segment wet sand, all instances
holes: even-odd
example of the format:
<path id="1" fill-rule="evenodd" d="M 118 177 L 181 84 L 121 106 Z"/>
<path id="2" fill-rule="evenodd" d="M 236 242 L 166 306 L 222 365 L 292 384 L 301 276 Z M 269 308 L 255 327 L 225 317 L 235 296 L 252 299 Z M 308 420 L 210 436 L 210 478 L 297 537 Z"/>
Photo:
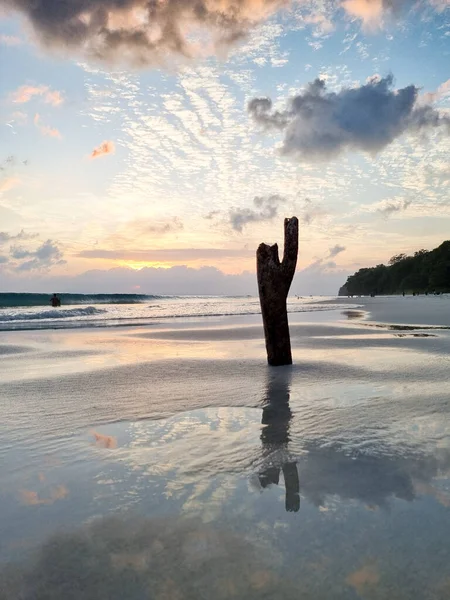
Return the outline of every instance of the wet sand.
<path id="1" fill-rule="evenodd" d="M 399 599 L 448 599 L 450 587 L 450 456 L 448 379 L 450 331 L 445 329 L 392 329 L 400 298 L 372 304 L 353 299 L 348 310 L 292 315 L 291 324 L 294 366 L 272 369 L 266 366 L 261 324 L 258 316 L 157 323 L 151 327 L 72 331 L 10 332 L 0 338 L 2 357 L 0 364 L 1 484 L 0 559 L 9 573 L 0 574 L 0 598 L 60 598 L 72 588 L 74 573 L 88 570 L 83 586 L 67 598 L 216 598 Z M 420 316 L 419 326 L 447 325 L 429 308 Z M 411 324 L 412 312 L 397 324 Z"/>
<path id="2" fill-rule="evenodd" d="M 395 296 L 385 297 L 381 296 L 369 297 L 356 297 L 351 298 L 341 297 L 335 300 L 324 300 L 322 304 L 332 304 L 337 301 L 341 304 L 360 305 L 363 310 L 368 312 L 366 319 L 383 323 L 413 325 L 446 326 L 450 327 L 450 294 L 436 296 L 432 295 L 408 296 Z"/>

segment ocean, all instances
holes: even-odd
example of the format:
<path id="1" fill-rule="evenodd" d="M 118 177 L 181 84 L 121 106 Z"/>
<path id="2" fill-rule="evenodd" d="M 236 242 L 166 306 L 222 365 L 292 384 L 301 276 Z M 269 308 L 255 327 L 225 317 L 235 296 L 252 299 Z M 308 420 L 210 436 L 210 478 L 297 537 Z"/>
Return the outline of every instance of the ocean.
<path id="1" fill-rule="evenodd" d="M 50 295 L 44 294 L 0 293 L 0 331 L 19 330 L 78 328 L 95 327 L 140 326 L 158 321 L 179 318 L 223 317 L 236 315 L 252 315 L 260 313 L 259 299 L 254 297 L 182 296 L 168 296 L 129 294 L 60 294 L 61 308 L 50 307 Z M 316 297 L 300 298 L 294 297 L 289 299 L 288 308 L 289 312 L 309 312 L 331 310 L 337 307 L 321 303 L 326 297 Z"/>

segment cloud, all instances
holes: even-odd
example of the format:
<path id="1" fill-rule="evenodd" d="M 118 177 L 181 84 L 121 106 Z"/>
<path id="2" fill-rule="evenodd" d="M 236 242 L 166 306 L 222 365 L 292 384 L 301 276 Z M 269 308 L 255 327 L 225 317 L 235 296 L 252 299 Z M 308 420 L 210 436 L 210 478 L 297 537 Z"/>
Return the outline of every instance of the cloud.
<path id="1" fill-rule="evenodd" d="M 32 234 L 26 232 L 22 229 L 18 234 L 14 235 L 8 234 L 10 233 L 0 231 L 0 245 L 13 241 L 20 241 L 29 240 L 37 238 L 40 234 Z"/>
<path id="2" fill-rule="evenodd" d="M 134 224 L 137 230 L 138 228 L 140 235 L 151 234 L 162 234 L 175 232 L 183 230 L 184 228 L 183 222 L 178 217 L 174 217 L 171 219 L 159 222 L 149 223 L 142 222 Z"/>
<path id="3" fill-rule="evenodd" d="M 9 258 L 8 257 L 4 255 L 0 255 L 0 265 L 3 264 L 5 264 L 9 262 Z"/>
<path id="4" fill-rule="evenodd" d="M 305 198 L 304 204 L 300 219 L 302 224 L 309 225 L 313 223 L 316 220 L 327 215 L 327 213 L 323 207 L 318 204 L 314 204 L 309 198 Z"/>
<path id="5" fill-rule="evenodd" d="M 44 136 L 55 137 L 53 138 L 62 139 L 62 136 L 58 129 L 48 126 L 42 123 L 40 115 L 36 113 L 33 121 L 35 125 Z"/>
<path id="6" fill-rule="evenodd" d="M 18 184 L 20 180 L 16 177 L 12 176 L 10 176 L 5 178 L 0 181 L 0 194 L 4 192 L 8 191 L 14 187 Z"/>
<path id="7" fill-rule="evenodd" d="M 437 88 L 435 92 L 426 93 L 420 96 L 418 100 L 420 104 L 431 104 L 438 101 L 450 96 L 450 79 L 449 79 L 443 83 Z"/>
<path id="8" fill-rule="evenodd" d="M 304 269 L 300 272 L 305 273 L 311 272 L 320 273 L 324 273 L 329 271 L 335 269 L 337 265 L 334 261 L 327 260 L 328 256 L 325 258 L 320 258 L 315 260 L 311 263 Z"/>
<path id="9" fill-rule="evenodd" d="M 383 2 L 383 0 L 343 0 L 342 6 L 349 16 L 361 20 L 365 29 L 370 30 L 374 30 L 382 26 L 383 21 L 383 17 L 385 13 L 387 2 Z"/>
<path id="10" fill-rule="evenodd" d="M 49 269 L 54 266 L 65 264 L 65 260 L 63 260 L 63 253 L 53 241 L 50 239 L 43 243 L 35 250 L 30 250 L 20 246 L 12 246 L 10 250 L 10 255 L 13 260 L 24 262 L 16 262 L 14 266 L 16 271 L 44 271 Z"/>
<path id="11" fill-rule="evenodd" d="M 16 160 L 15 156 L 11 155 L 10 155 L 0 163 L 0 171 L 4 171 L 15 165 L 17 161 Z"/>
<path id="12" fill-rule="evenodd" d="M 22 44 L 22 42 L 21 38 L 12 35 L 0 34 L 0 44 L 3 45 L 12 47 L 14 46 L 18 46 Z"/>
<path id="13" fill-rule="evenodd" d="M 325 80 L 317 79 L 309 84 L 304 92 L 290 99 L 287 110 L 274 112 L 270 98 L 257 98 L 250 101 L 248 105 L 249 112 L 255 122 L 264 128 L 284 131 L 282 154 L 295 156 L 298 160 L 306 162 L 329 160 L 348 150 L 360 150 L 373 155 L 382 150 L 402 134 L 429 130 L 442 126 L 446 132 L 450 134 L 450 117 L 441 113 L 428 104 L 417 103 L 419 89 L 414 84 L 398 90 L 393 89 L 393 76 L 389 75 L 383 78 L 376 76 L 370 78 L 366 84 L 353 88 L 343 88 L 338 92 L 327 92 Z"/>
<path id="14" fill-rule="evenodd" d="M 430 0 L 431 5 L 440 13 L 443 12 L 450 7 L 450 0 Z"/>
<path id="15" fill-rule="evenodd" d="M 212 220 L 216 217 L 220 215 L 220 211 L 218 210 L 215 210 L 211 211 L 204 216 L 204 218 L 208 220 Z"/>
<path id="16" fill-rule="evenodd" d="M 379 206 L 376 210 L 386 218 L 390 217 L 392 214 L 406 210 L 410 205 L 412 201 L 410 200 L 403 199 L 397 200 L 385 201 L 381 202 Z"/>
<path id="17" fill-rule="evenodd" d="M 3 0 L 6 5 L 26 15 L 42 45 L 55 49 L 65 49 L 83 54 L 95 59 L 125 61 L 140 65 L 160 64 L 175 56 L 190 58 L 200 53 L 200 47 L 209 46 L 216 51 L 237 41 L 247 34 L 251 28 L 284 6 L 290 4 L 289 0 L 166 0 L 162 1 L 148 0 L 75 0 L 56 3 L 50 0 Z M 195 34 L 202 34 L 202 44 L 193 40 Z"/>
<path id="18" fill-rule="evenodd" d="M 252 251 L 239 249 L 196 248 L 166 248 L 164 249 L 153 249 L 140 251 L 132 250 L 109 250 L 103 249 L 87 250 L 81 251 L 77 256 L 80 258 L 112 260 L 125 260 L 137 262 L 184 262 L 194 260 L 201 260 L 231 258 L 255 255 Z"/>
<path id="19" fill-rule="evenodd" d="M 115 153 L 115 146 L 114 142 L 110 141 L 103 141 L 98 147 L 94 148 L 90 156 L 91 159 L 95 159 L 104 156 Z"/>
<path id="20" fill-rule="evenodd" d="M 232 228 L 241 233 L 243 229 L 248 223 L 255 222 L 272 221 L 278 214 L 279 205 L 287 201 L 281 196 L 275 195 L 264 197 L 255 197 L 253 202 L 256 210 L 250 209 L 240 208 L 230 211 L 229 218 Z"/>
<path id="21" fill-rule="evenodd" d="M 37 96 L 42 97 L 43 101 L 46 103 L 56 107 L 61 105 L 64 101 L 61 92 L 56 90 L 51 90 L 48 86 L 42 85 L 38 86 L 24 85 L 11 94 L 11 98 L 12 102 L 21 104 L 29 102 L 33 97 Z"/>
<path id="22" fill-rule="evenodd" d="M 335 257 L 346 250 L 346 247 L 338 244 L 329 249 L 329 255 L 327 255 L 331 258 L 333 258 Z"/>
<path id="23" fill-rule="evenodd" d="M 304 17 L 304 22 L 308 25 L 312 25 L 315 29 L 314 33 L 314 37 L 320 37 L 328 35 L 334 31 L 335 27 L 328 17 L 321 13 L 316 14 L 309 14 Z"/>
<path id="24" fill-rule="evenodd" d="M 15 289 L 16 291 L 45 292 L 50 289 L 62 292 L 99 293 L 135 293 L 138 288 L 140 293 L 168 295 L 238 295 L 257 294 L 256 273 L 247 271 L 239 274 L 226 274 L 216 267 L 208 266 L 196 268 L 179 265 L 168 268 L 145 267 L 139 270 L 126 267 L 90 270 L 75 276 L 56 276 L 44 275 L 38 271 L 32 272 L 17 271 L 2 275 L 1 282 L 2 289 Z M 325 261 L 325 265 L 306 268 L 297 272 L 292 288 L 292 294 L 319 294 L 334 295 L 350 273 L 332 267 L 332 261 Z M 249 253 L 254 257 L 254 252 Z"/>
<path id="25" fill-rule="evenodd" d="M 28 115 L 25 113 L 21 111 L 16 111 L 12 113 L 11 118 L 10 124 L 14 123 L 18 125 L 25 125 L 28 119 Z"/>
<path id="26" fill-rule="evenodd" d="M 350 17 L 361 21 L 364 30 L 368 32 L 374 33 L 385 25 L 388 20 L 397 19 L 404 13 L 411 8 L 417 10 L 418 4 L 411 0 L 342 0 L 341 6 Z M 428 4 L 438 12 L 442 12 L 444 6 L 449 3 L 449 0 L 429 0 Z"/>
<path id="27" fill-rule="evenodd" d="M 0 163 L 0 195 L 5 192 L 9 191 L 18 184 L 20 183 L 20 179 L 15 173 L 16 167 L 20 167 L 28 164 L 28 161 L 18 161 L 16 157 L 12 155 L 10 155 Z"/>
<path id="28" fill-rule="evenodd" d="M 288 10 L 303 3 L 309 14 L 304 18 L 305 22 L 316 26 L 319 35 L 327 34 L 334 28 L 321 3 L 309 3 L 304 0 L 69 0 L 58 2 L 51 0 L 3 0 L 4 5 L 24 15 L 32 26 L 37 38 L 43 46 L 52 50 L 81 55 L 89 59 L 120 63 L 130 63 L 137 66 L 162 65 L 169 63 L 175 58 L 187 59 L 211 53 L 222 54 L 224 49 L 246 37 L 254 27 L 263 22 L 282 9 Z M 375 29 L 383 25 L 386 17 L 395 16 L 418 5 L 412 0 L 341 0 L 331 4 L 330 12 L 334 17 L 342 7 L 350 18 L 361 20 L 365 29 Z M 428 4 L 439 13 L 448 7 L 448 0 L 428 0 Z M 318 47 L 319 42 L 311 42 L 312 46 Z"/>

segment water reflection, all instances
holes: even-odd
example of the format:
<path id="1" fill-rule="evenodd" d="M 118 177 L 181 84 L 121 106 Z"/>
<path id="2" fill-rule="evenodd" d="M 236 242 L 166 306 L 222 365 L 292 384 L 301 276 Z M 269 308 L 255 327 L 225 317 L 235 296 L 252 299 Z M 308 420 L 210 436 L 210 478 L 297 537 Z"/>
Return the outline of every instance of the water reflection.
<path id="1" fill-rule="evenodd" d="M 60 600 L 64 599 L 83 600 L 103 599 L 114 600 L 141 600 L 148 597 L 157 600 L 196 600 L 200 598 L 213 598 L 217 600 L 274 598 L 279 597 L 288 600 L 298 599 L 298 590 L 272 568 L 273 559 L 269 550 L 249 541 L 243 536 L 227 529 L 205 524 L 198 520 L 179 517 L 165 518 L 108 518 L 96 520 L 86 526 L 73 531 L 54 535 L 45 542 L 31 559 L 19 565 L 8 565 L 0 571 L 0 599 L 5 600 Z"/>
<path id="2" fill-rule="evenodd" d="M 307 500 L 316 506 L 324 506 L 329 497 L 338 496 L 341 500 L 357 500 L 368 506 L 377 507 L 386 507 L 390 498 L 395 498 L 410 502 L 426 491 L 427 495 L 433 495 L 441 504 L 447 495 L 433 486 L 432 481 L 440 474 L 448 473 L 450 458 L 448 450 L 442 449 L 434 455 L 422 454 L 420 451 L 409 449 L 409 454 L 402 448 L 380 448 L 372 454 L 354 450 L 350 451 L 337 444 L 326 447 L 317 442 L 310 442 L 304 447 L 308 454 L 299 464 L 299 471 L 302 484 L 302 493 Z"/>
<path id="3" fill-rule="evenodd" d="M 328 436 L 311 437 L 302 428 L 302 422 L 293 418 L 290 401 L 292 373 L 291 366 L 268 373 L 265 393 L 262 403 L 262 421 L 263 427 L 260 438 L 262 445 L 261 467 L 258 471 L 259 485 L 264 489 L 272 485 L 279 485 L 282 472 L 286 491 L 285 500 L 286 512 L 297 512 L 300 508 L 300 481 L 303 498 L 317 507 L 324 507 L 330 498 L 337 497 L 342 501 L 355 499 L 369 507 L 387 507 L 390 499 L 395 498 L 410 502 L 423 495 L 433 496 L 442 506 L 450 506 L 450 494 L 440 488 L 435 480 L 440 476 L 447 478 L 450 467 L 450 450 L 445 443 L 431 453 L 412 439 L 410 444 L 381 436 L 378 440 L 374 437 L 368 445 L 369 433 L 360 434 L 359 439 L 333 440 Z"/>
<path id="4" fill-rule="evenodd" d="M 296 461 L 292 460 L 289 455 L 289 433 L 292 414 L 289 402 L 290 398 L 290 389 L 292 374 L 291 368 L 287 367 L 268 374 L 266 393 L 263 403 L 262 423 L 264 427 L 261 434 L 261 439 L 264 457 L 271 464 L 257 475 L 263 489 L 272 484 L 279 485 L 280 470 L 283 474 L 286 494 L 285 499 L 286 512 L 298 512 L 300 505 L 300 490 L 298 473 Z"/>

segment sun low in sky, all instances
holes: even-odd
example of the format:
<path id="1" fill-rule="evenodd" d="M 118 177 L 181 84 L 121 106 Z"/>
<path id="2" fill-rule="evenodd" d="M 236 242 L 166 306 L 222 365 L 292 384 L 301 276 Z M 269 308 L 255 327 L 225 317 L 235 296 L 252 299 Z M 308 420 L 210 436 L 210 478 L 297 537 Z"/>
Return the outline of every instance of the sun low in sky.
<path id="1" fill-rule="evenodd" d="M 282 242 L 283 217 L 297 215 L 301 223 L 298 273 L 292 288 L 293 293 L 335 293 L 348 275 L 359 268 L 385 262 L 394 254 L 435 247 L 450 235 L 450 0 L 334 0 L 325 3 L 313 0 L 87 0 L 0 0 L 0 291 L 47 291 L 238 294 L 255 292 L 255 250 L 260 242 Z"/>

